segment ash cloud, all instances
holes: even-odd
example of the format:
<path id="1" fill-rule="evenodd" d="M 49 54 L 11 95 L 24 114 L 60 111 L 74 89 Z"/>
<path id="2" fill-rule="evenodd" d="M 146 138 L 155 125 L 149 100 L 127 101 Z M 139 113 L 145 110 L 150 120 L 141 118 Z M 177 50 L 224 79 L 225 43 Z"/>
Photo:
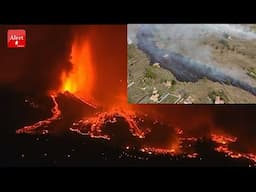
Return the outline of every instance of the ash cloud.
<path id="1" fill-rule="evenodd" d="M 27 25 L 21 26 L 5 26 L 1 27 L 0 32 L 4 43 L 1 44 L 0 51 L 0 61 L 1 65 L 0 84 L 10 86 L 20 91 L 36 94 L 45 93 L 50 90 L 56 90 L 60 84 L 60 75 L 63 70 L 69 71 L 73 65 L 69 62 L 73 37 L 71 31 L 70 26 L 40 25 Z M 7 29 L 25 29 L 27 41 L 26 48 L 21 48 L 11 49 L 7 48 Z"/>

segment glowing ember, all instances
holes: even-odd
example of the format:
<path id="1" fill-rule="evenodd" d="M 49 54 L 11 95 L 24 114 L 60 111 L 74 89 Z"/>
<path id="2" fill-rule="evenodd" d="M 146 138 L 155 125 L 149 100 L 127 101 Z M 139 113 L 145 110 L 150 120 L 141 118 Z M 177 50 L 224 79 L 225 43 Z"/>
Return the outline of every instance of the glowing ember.
<path id="1" fill-rule="evenodd" d="M 16 133 L 19 134 L 24 133 L 28 133 L 32 134 L 33 133 L 37 133 L 37 129 L 40 127 L 43 127 L 48 125 L 53 121 L 57 120 L 60 116 L 61 114 L 61 110 L 60 112 L 58 104 L 54 95 L 51 95 L 52 101 L 53 99 L 54 106 L 51 111 L 52 112 L 52 116 L 49 118 L 45 120 L 40 121 L 32 125 L 23 127 L 23 128 L 17 130 Z M 47 134 L 48 132 L 48 130 L 42 130 L 41 134 Z"/>
<path id="2" fill-rule="evenodd" d="M 176 150 L 174 149 L 168 149 L 156 148 L 150 147 L 146 147 L 144 148 L 143 148 L 139 151 L 144 152 L 150 154 L 154 153 L 155 154 L 168 154 L 172 155 L 176 154 Z"/>
<path id="3" fill-rule="evenodd" d="M 103 127 L 108 123 L 112 123 L 112 124 L 117 122 L 117 117 L 119 117 L 123 118 L 127 122 L 129 126 L 129 130 L 133 136 L 140 138 L 144 138 L 145 137 L 144 133 L 138 126 L 134 118 L 135 118 L 134 114 L 127 112 L 126 112 L 122 110 L 114 109 L 108 112 L 102 112 L 93 117 L 88 118 L 85 120 L 80 121 L 79 124 L 83 127 L 75 128 L 70 128 L 71 131 L 74 131 L 82 135 L 87 135 L 93 138 L 101 138 L 105 139 L 110 140 L 110 136 L 105 134 L 103 134 Z"/>
<path id="4" fill-rule="evenodd" d="M 218 152 L 224 153 L 230 157 L 236 159 L 243 158 L 256 162 L 256 154 L 250 153 L 241 153 L 234 151 L 230 149 L 229 144 L 237 142 L 237 138 L 235 137 L 221 135 L 213 134 L 211 136 L 212 140 L 216 142 L 219 145 L 214 149 Z"/>
<path id="5" fill-rule="evenodd" d="M 237 138 L 236 137 L 228 136 L 220 135 L 212 134 L 212 140 L 217 143 L 220 144 L 227 145 L 225 144 L 233 143 L 237 141 Z"/>
<path id="6" fill-rule="evenodd" d="M 183 130 L 179 128 L 176 128 L 175 130 L 178 135 L 183 135 Z"/>
<path id="7" fill-rule="evenodd" d="M 191 154 L 187 154 L 187 157 L 190 158 L 197 158 L 198 157 L 198 153 L 193 153 Z"/>
<path id="8" fill-rule="evenodd" d="M 198 138 L 192 137 L 181 137 L 180 139 L 183 143 L 184 141 L 191 142 L 195 142 L 199 139 Z"/>
<path id="9" fill-rule="evenodd" d="M 145 147 L 140 150 L 140 151 L 146 153 L 151 154 L 149 155 L 154 154 L 164 154 L 173 156 L 176 155 L 182 154 L 188 158 L 197 158 L 199 154 L 194 152 L 192 153 L 181 153 L 179 149 L 173 149 L 175 148 L 169 149 L 158 148 L 150 147 Z"/>
<path id="10" fill-rule="evenodd" d="M 71 129 L 69 130 L 77 133 L 81 135 L 91 136 L 89 137 L 94 138 L 99 138 L 103 139 L 110 140 L 110 137 L 107 135 L 94 135 L 93 133 L 89 132 L 85 133 L 87 132 L 82 132 L 81 130 L 73 128 L 69 128 Z"/>

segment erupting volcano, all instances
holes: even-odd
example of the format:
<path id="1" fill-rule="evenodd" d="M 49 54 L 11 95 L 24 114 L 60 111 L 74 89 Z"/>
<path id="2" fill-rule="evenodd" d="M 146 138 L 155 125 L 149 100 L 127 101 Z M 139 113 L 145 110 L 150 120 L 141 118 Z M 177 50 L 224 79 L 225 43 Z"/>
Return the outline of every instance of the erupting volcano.
<path id="1" fill-rule="evenodd" d="M 92 93 L 92 89 L 94 85 L 94 76 L 93 65 L 91 57 L 91 51 L 90 44 L 89 40 L 85 39 L 80 43 L 78 39 L 74 41 L 72 46 L 71 57 L 72 68 L 70 72 L 64 71 L 61 75 L 62 85 L 60 90 L 61 92 L 66 91 L 67 91 L 85 99 L 86 100 L 90 100 L 91 98 Z"/>
<path id="2" fill-rule="evenodd" d="M 97 160 L 101 161 L 110 160 L 135 160 L 156 162 L 155 160 L 163 161 L 169 165 L 198 165 L 208 158 L 207 153 L 219 153 L 225 155 L 218 157 L 224 162 L 228 163 L 238 159 L 246 160 L 246 165 L 256 162 L 255 155 L 251 153 L 239 153 L 234 151 L 229 147 L 231 143 L 236 142 L 237 138 L 221 136 L 212 134 L 211 137 L 207 137 L 211 131 L 212 115 L 207 108 L 192 112 L 193 108 L 177 107 L 170 105 L 161 106 L 153 105 L 131 105 L 127 103 L 126 64 L 127 59 L 126 50 L 126 26 L 93 26 L 72 27 L 72 43 L 67 47 L 69 55 L 65 57 L 68 61 L 65 68 L 59 67 L 63 64 L 58 64 L 55 70 L 51 71 L 54 80 L 50 80 L 46 90 L 33 95 L 28 98 L 20 95 L 23 108 L 30 111 L 26 117 L 30 117 L 31 114 L 36 114 L 31 121 L 22 121 L 15 126 L 17 141 L 26 141 L 24 145 L 18 144 L 16 157 L 10 156 L 19 160 L 13 160 L 14 164 L 18 162 L 38 162 L 37 156 L 48 165 L 55 165 L 59 162 L 80 161 L 83 165 L 87 162 Z M 34 145 L 34 156 L 28 153 L 29 140 Z M 47 95 L 47 99 L 36 99 L 45 94 Z M 45 118 L 41 113 L 46 113 L 49 117 Z M 211 148 L 210 142 L 216 144 Z M 42 74 L 38 70 L 38 76 Z M 54 62 L 61 62 L 56 59 Z"/>

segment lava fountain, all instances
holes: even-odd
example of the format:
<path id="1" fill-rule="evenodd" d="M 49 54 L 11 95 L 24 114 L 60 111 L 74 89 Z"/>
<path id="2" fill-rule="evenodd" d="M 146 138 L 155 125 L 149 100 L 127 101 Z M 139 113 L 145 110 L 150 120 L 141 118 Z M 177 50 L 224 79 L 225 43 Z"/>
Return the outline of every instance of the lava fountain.
<path id="1" fill-rule="evenodd" d="M 31 134 L 40 133 L 44 133 L 42 134 L 48 133 L 47 127 L 50 124 L 54 121 L 59 119 L 61 115 L 61 110 L 60 112 L 59 106 L 56 100 L 59 93 L 63 93 L 68 92 L 84 103 L 96 109 L 96 105 L 92 104 L 91 92 L 93 85 L 93 71 L 91 59 L 90 46 L 90 42 L 86 39 L 80 43 L 76 38 L 72 45 L 71 57 L 70 61 L 72 65 L 71 71 L 63 71 L 60 76 L 62 84 L 58 90 L 51 90 L 48 94 L 51 98 L 54 105 L 51 110 L 52 116 L 44 120 L 41 120 L 32 125 L 29 125 L 19 129 L 15 132 L 18 134 L 25 133 Z M 83 87 L 83 89 L 80 88 Z M 38 131 L 43 130 L 44 131 Z"/>
<path id="2" fill-rule="evenodd" d="M 91 56 L 90 41 L 87 39 L 83 40 L 81 44 L 77 38 L 73 43 L 72 48 L 71 56 L 72 70 L 70 71 L 63 71 L 61 76 L 62 84 L 61 89 L 60 87 L 60 92 L 64 92 L 67 91 L 86 101 L 91 101 L 92 103 L 92 89 L 94 85 L 94 73 L 93 69 Z"/>
<path id="3" fill-rule="evenodd" d="M 78 122 L 73 123 L 80 126 L 74 126 L 69 129 L 83 135 L 87 135 L 94 138 L 98 138 L 111 139 L 110 136 L 103 132 L 103 128 L 109 123 L 115 124 L 118 118 L 120 118 L 128 124 L 130 135 L 140 138 L 144 138 L 144 132 L 138 127 L 136 114 L 130 105 L 127 104 L 126 95 L 126 69 L 124 64 L 126 63 L 126 54 L 122 51 L 127 49 L 126 48 L 125 26 L 101 26 L 93 25 L 87 27 L 86 33 L 82 34 L 79 38 L 81 41 L 72 47 L 72 63 L 75 65 L 70 73 L 64 75 L 64 90 L 68 91 L 97 105 L 97 112 L 94 116 L 86 117 Z"/>

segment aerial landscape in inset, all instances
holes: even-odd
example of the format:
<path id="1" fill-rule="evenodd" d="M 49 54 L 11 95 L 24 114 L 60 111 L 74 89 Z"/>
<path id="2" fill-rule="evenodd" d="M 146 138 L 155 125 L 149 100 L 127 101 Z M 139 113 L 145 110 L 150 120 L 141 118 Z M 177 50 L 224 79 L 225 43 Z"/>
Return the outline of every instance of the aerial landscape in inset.
<path id="1" fill-rule="evenodd" d="M 128 50 L 127 86 L 129 103 L 144 104 L 252 104 L 256 103 L 256 24 L 128 24 L 127 34 Z"/>

